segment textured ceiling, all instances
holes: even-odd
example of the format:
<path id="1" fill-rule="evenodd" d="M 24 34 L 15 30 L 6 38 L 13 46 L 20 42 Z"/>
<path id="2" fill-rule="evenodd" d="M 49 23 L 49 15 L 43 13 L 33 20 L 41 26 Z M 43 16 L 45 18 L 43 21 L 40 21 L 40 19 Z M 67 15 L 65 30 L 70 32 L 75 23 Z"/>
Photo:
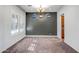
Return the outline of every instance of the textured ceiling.
<path id="1" fill-rule="evenodd" d="M 49 5 L 45 10 L 45 12 L 56 12 L 61 8 L 64 6 L 62 5 Z M 37 12 L 37 8 L 36 8 L 31 5 L 20 5 L 19 7 L 23 9 L 27 12 Z"/>

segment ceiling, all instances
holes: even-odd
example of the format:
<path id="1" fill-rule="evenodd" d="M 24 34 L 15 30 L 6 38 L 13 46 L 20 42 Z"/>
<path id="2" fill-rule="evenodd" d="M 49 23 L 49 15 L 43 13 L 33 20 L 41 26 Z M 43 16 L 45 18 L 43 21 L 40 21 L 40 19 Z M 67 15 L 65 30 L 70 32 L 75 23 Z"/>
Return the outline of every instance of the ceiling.
<path id="1" fill-rule="evenodd" d="M 63 5 L 49 5 L 47 6 L 49 7 L 45 8 L 45 12 L 57 12 L 61 7 L 62 9 Z M 20 5 L 19 7 L 23 9 L 24 10 L 26 11 L 24 12 L 37 12 L 37 8 L 36 8 L 31 5 Z"/>

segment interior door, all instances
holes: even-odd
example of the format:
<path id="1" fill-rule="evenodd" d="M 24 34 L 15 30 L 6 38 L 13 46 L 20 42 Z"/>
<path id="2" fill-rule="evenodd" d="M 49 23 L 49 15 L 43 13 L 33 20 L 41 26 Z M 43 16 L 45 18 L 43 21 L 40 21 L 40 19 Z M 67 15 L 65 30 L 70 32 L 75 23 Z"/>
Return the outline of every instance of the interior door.
<path id="1" fill-rule="evenodd" d="M 64 16 L 61 16 L 61 36 L 63 42 L 64 40 Z"/>

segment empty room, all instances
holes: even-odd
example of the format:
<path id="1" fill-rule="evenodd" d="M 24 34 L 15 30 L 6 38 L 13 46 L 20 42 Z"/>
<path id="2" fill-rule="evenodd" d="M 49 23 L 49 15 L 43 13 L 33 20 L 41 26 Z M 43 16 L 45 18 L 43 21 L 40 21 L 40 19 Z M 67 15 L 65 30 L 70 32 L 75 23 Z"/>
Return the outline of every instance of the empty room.
<path id="1" fill-rule="evenodd" d="M 78 33 L 79 31 L 79 22 L 78 24 L 79 18 L 79 5 L 0 5 L 0 53 L 78 53 L 79 51 L 79 35 L 78 37 L 79 33 Z"/>

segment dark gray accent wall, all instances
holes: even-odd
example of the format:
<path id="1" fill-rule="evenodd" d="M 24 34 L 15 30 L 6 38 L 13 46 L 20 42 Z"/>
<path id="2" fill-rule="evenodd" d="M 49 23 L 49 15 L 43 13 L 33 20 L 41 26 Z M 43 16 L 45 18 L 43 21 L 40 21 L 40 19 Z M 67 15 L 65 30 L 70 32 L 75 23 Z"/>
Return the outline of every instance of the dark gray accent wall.
<path id="1" fill-rule="evenodd" d="M 26 13 L 26 35 L 57 35 L 57 13 L 55 12 L 48 12 L 46 13 L 41 13 L 43 14 L 37 13 Z"/>

